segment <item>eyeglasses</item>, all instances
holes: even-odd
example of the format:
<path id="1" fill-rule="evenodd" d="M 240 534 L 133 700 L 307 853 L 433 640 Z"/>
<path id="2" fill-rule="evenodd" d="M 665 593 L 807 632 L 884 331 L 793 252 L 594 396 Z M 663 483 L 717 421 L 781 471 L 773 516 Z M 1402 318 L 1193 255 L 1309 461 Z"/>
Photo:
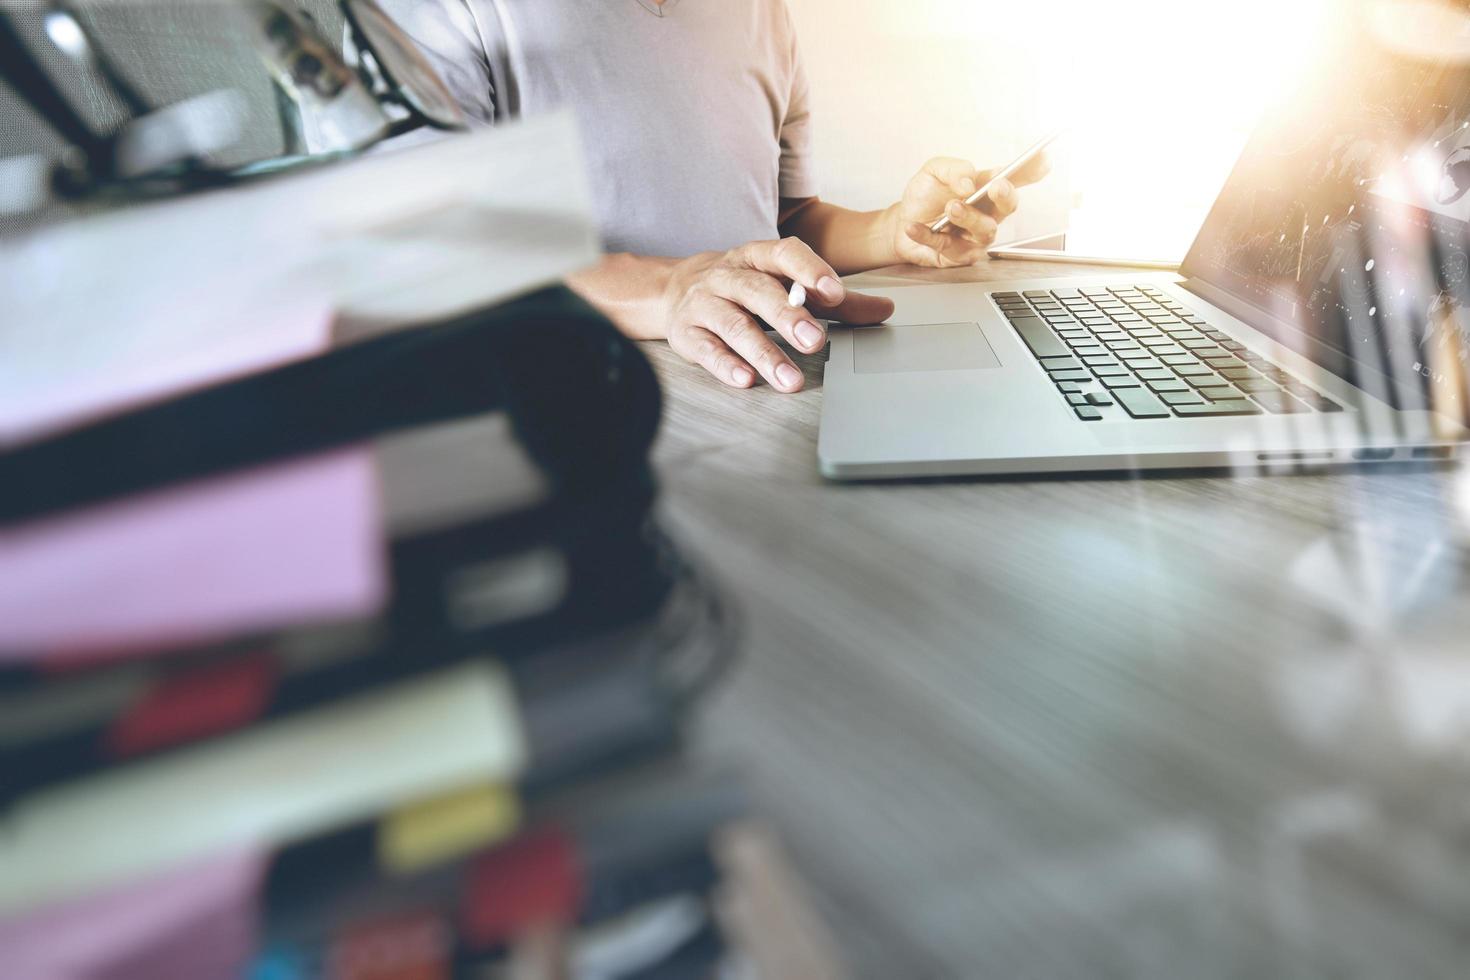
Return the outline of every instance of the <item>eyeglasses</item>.
<path id="1" fill-rule="evenodd" d="M 302 158 L 268 162 L 235 170 L 219 170 L 206 162 L 221 145 L 196 146 L 179 135 L 210 133 L 215 140 L 236 138 L 245 113 L 233 91 L 214 93 L 167 106 L 153 106 L 144 100 L 64 0 L 48 0 L 40 14 L 47 39 L 72 63 L 101 77 L 130 117 L 106 133 L 94 130 L 27 46 L 8 15 L 0 12 L 0 74 L 69 144 L 57 161 L 27 157 L 35 174 L 36 196 L 5 208 L 27 210 L 41 206 L 49 192 L 72 198 L 147 198 L 218 186 L 304 162 Z M 249 21 L 248 29 L 276 83 L 282 103 L 296 111 L 282 123 L 306 116 L 321 138 L 315 156 L 321 159 L 358 152 L 382 141 L 423 126 L 444 130 L 464 130 L 468 121 L 441 77 L 402 29 L 374 0 L 339 0 L 357 62 L 350 67 L 307 16 L 280 0 L 232 0 L 234 11 Z M 209 115 L 199 126 L 187 125 L 193 117 Z M 221 112 L 230 117 L 228 126 L 217 123 Z"/>
<path id="2" fill-rule="evenodd" d="M 374 0 L 339 0 L 352 40 L 360 55 L 361 72 L 370 90 L 385 95 L 410 113 L 417 121 L 435 128 L 459 131 L 467 127 L 466 117 L 438 73 L 404 32 Z"/>

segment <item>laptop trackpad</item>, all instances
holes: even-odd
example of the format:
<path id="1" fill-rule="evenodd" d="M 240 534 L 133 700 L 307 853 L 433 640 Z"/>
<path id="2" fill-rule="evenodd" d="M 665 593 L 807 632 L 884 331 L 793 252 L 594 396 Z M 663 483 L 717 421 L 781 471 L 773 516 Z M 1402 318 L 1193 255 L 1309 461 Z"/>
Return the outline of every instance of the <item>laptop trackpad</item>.
<path id="1" fill-rule="evenodd" d="M 976 322 L 874 327 L 855 329 L 853 333 L 854 371 L 860 374 L 963 370 L 997 368 L 1002 365 Z"/>

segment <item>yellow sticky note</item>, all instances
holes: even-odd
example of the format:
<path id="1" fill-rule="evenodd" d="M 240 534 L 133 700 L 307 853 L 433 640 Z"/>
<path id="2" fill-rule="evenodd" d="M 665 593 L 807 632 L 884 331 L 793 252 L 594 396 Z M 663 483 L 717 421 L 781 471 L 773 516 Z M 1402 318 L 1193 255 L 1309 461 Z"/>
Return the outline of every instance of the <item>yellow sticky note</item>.
<path id="1" fill-rule="evenodd" d="M 481 785 L 472 788 L 411 805 L 393 812 L 380 824 L 377 840 L 378 859 L 381 867 L 392 874 L 404 874 L 453 859 L 471 851 L 503 840 L 514 832 L 520 821 L 520 805 L 514 791 L 503 785 Z"/>

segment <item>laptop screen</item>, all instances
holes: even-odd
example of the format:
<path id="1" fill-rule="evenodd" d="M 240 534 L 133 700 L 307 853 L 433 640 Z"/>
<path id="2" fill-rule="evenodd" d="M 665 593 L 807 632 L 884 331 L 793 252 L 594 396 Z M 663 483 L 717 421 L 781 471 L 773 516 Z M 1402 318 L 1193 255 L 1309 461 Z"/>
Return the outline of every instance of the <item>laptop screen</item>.
<path id="1" fill-rule="evenodd" d="M 1432 407 L 1456 419 L 1465 419 L 1467 365 L 1470 361 L 1470 112 L 1470 15 L 1438 4 L 1368 3 L 1345 13 L 1317 66 L 1305 73 L 1299 91 L 1283 93 L 1246 148 L 1187 257 L 1182 271 L 1272 315 L 1254 324 L 1353 383 L 1402 408 Z"/>

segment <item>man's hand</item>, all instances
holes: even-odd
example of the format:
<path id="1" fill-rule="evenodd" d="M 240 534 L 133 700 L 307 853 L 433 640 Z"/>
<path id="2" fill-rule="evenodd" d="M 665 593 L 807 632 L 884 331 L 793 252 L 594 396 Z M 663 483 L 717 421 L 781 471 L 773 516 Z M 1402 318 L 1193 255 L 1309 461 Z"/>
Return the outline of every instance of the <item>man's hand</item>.
<path id="1" fill-rule="evenodd" d="M 972 265 L 984 260 L 988 249 L 995 241 L 999 225 L 1017 209 L 1016 187 L 1034 182 L 1045 176 L 1049 168 L 1044 156 L 1039 156 L 1009 180 L 999 180 L 976 205 L 965 205 L 965 200 L 989 180 L 991 171 L 977 172 L 970 162 L 952 158 L 931 159 L 908 184 L 901 201 L 886 212 L 896 252 L 901 260 L 915 265 L 942 268 Z M 943 214 L 952 224 L 942 232 L 933 232 L 929 226 Z"/>
<path id="2" fill-rule="evenodd" d="M 804 386 L 803 374 L 759 324 L 762 320 L 798 350 L 812 354 L 826 344 L 826 334 L 817 317 L 859 324 L 880 323 L 892 314 L 894 306 L 889 300 L 846 291 L 832 268 L 801 241 L 790 237 L 778 241 L 756 242 L 722 253 L 705 253 L 674 264 L 664 294 L 665 334 L 673 350 L 689 361 L 700 365 L 729 386 L 744 388 L 754 385 L 757 373 L 779 391 L 794 392 Z M 799 281 L 808 292 L 807 306 L 794 308 L 788 304 L 790 284 Z"/>

